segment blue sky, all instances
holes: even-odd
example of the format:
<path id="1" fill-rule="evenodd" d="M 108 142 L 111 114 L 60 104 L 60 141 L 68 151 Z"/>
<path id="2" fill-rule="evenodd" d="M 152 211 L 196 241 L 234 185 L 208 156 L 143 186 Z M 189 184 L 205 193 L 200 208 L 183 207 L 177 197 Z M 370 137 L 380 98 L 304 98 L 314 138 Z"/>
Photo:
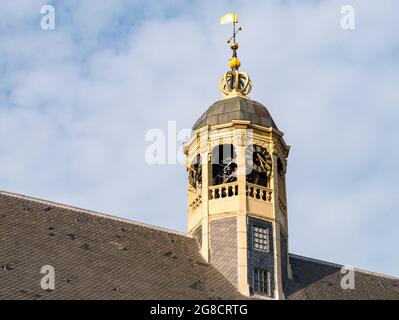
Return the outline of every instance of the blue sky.
<path id="1" fill-rule="evenodd" d="M 218 18 L 226 12 L 238 11 L 244 30 L 240 36 L 242 69 L 249 72 L 254 83 L 252 98 L 266 105 L 291 146 L 287 177 L 291 252 L 380 272 L 399 276 L 399 256 L 395 253 L 399 240 L 399 224 L 397 194 L 399 181 L 398 164 L 399 72 L 398 1 L 329 1 L 101 1 L 95 0 L 69 1 L 3 0 L 0 6 L 0 189 L 60 202 L 183 231 L 186 226 L 186 173 L 183 165 L 149 165 L 145 162 L 146 132 L 155 127 L 166 131 L 168 121 L 177 121 L 178 129 L 189 128 L 208 106 L 221 98 L 217 88 L 217 80 L 226 69 L 229 52 L 225 42 L 231 29 L 219 25 Z M 56 29 L 45 31 L 40 28 L 40 7 L 46 3 L 54 5 L 56 12 Z M 340 28 L 341 5 L 354 5 L 356 12 L 356 28 L 352 32 Z"/>

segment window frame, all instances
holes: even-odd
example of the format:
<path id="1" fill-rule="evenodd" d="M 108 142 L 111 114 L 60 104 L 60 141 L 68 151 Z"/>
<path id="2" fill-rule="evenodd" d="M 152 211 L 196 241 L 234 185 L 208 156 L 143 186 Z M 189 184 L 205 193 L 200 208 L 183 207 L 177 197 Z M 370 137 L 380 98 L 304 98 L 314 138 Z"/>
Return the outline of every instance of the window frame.
<path id="1" fill-rule="evenodd" d="M 254 293 L 259 294 L 270 296 L 271 296 L 271 272 L 269 271 L 257 268 L 254 268 L 253 281 L 253 285 Z"/>
<path id="2" fill-rule="evenodd" d="M 270 251 L 270 232 L 269 228 L 257 225 L 252 225 L 252 235 L 251 233 L 252 239 L 252 249 L 258 251 L 266 252 L 269 253 Z M 265 230 L 265 234 L 259 231 L 260 230 Z M 262 243 L 262 241 L 264 241 L 267 243 Z"/>

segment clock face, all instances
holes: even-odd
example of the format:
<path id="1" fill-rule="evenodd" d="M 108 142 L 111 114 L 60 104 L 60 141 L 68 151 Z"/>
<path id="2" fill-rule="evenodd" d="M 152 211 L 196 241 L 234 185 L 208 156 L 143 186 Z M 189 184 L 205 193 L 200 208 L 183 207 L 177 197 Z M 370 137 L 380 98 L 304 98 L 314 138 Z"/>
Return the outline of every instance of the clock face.
<path id="1" fill-rule="evenodd" d="M 198 154 L 192 163 L 189 172 L 189 182 L 192 187 L 196 189 L 196 190 L 201 189 L 202 183 L 202 167 L 201 158 L 200 154 Z"/>
<path id="2" fill-rule="evenodd" d="M 264 186 L 268 186 L 269 178 L 271 176 L 272 166 L 272 161 L 270 156 L 266 149 L 255 144 L 250 150 L 252 151 L 252 163 L 248 165 L 251 170 L 247 177 L 248 182 Z"/>

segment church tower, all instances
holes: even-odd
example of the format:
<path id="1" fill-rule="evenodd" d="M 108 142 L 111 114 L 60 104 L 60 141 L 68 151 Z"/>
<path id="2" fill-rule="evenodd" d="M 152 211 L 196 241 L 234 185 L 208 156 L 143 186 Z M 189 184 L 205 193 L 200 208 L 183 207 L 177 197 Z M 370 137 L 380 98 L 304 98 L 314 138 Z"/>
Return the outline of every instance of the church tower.
<path id="1" fill-rule="evenodd" d="M 287 280 L 290 276 L 290 268 L 288 252 L 288 222 L 285 178 L 289 148 L 283 138 L 283 134 L 277 127 L 267 109 L 261 104 L 250 99 L 248 95 L 252 88 L 252 83 L 247 73 L 239 71 L 241 64 L 237 56 L 238 46 L 236 36 L 241 29 L 236 26 L 238 21 L 236 13 L 222 17 L 222 23 L 231 22 L 234 28 L 233 36 L 228 41 L 232 51 L 232 57 L 229 63 L 230 70 L 226 72 L 218 83 L 224 98 L 210 106 L 194 125 L 191 139 L 185 144 L 186 166 L 188 173 L 188 234 L 197 238 L 203 257 L 223 274 L 245 296 L 255 295 L 276 299 L 284 299 L 284 288 Z"/>

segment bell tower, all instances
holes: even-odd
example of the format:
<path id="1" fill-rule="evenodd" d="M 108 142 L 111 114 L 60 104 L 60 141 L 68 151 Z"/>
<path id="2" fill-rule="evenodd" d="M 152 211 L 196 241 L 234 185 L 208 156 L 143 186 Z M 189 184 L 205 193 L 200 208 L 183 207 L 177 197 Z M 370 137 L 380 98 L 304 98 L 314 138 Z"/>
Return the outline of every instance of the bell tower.
<path id="1" fill-rule="evenodd" d="M 238 18 L 236 14 L 229 14 L 222 17 L 222 23 L 233 23 L 233 35 L 228 42 L 232 51 L 232 57 L 229 63 L 230 69 L 221 78 L 218 84 L 224 98 L 210 106 L 194 125 L 191 139 L 185 144 L 186 166 L 188 173 L 188 233 L 197 239 L 203 257 L 223 274 L 244 295 L 249 296 L 256 295 L 262 297 L 276 299 L 284 299 L 284 288 L 287 280 L 290 276 L 290 268 L 288 252 L 288 222 L 285 178 L 289 148 L 283 138 L 283 134 L 277 127 L 267 109 L 261 104 L 248 98 L 253 85 L 247 73 L 239 71 L 241 64 L 237 54 L 239 47 L 235 38 L 241 27 L 237 28 Z"/>

